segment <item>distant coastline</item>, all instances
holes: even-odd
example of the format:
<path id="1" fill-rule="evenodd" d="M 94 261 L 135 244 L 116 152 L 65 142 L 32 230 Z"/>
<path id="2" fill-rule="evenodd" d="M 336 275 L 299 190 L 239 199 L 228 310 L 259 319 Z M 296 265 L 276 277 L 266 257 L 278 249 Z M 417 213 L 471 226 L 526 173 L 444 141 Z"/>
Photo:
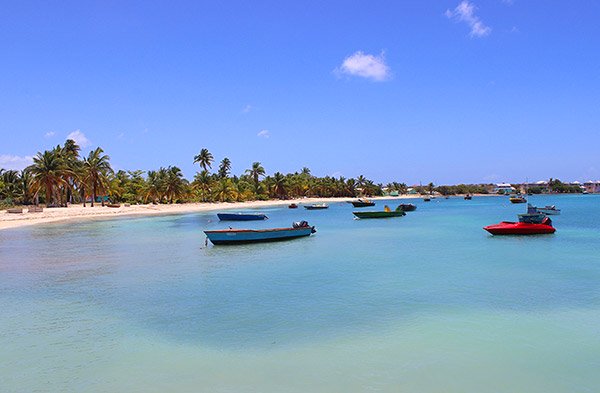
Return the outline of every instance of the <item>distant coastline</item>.
<path id="1" fill-rule="evenodd" d="M 0 230 L 26 226 L 69 221 L 78 222 L 99 219 L 114 219 L 119 218 L 197 213 L 233 209 L 250 209 L 286 206 L 292 203 L 301 204 L 307 204 L 320 202 L 331 203 L 342 203 L 357 199 L 348 197 L 333 197 L 331 198 L 300 198 L 284 200 L 251 201 L 241 202 L 192 203 L 170 204 L 146 204 L 126 206 L 122 205 L 118 208 L 103 207 L 98 204 L 92 208 L 90 206 L 84 207 L 80 204 L 74 205 L 64 208 L 44 208 L 42 213 L 30 213 L 23 209 L 24 213 L 14 214 L 0 212 Z M 383 196 L 368 198 L 375 200 L 398 200 L 423 198 L 419 195 L 401 195 L 399 196 Z M 499 195 L 487 194 L 479 194 L 475 196 L 497 197 Z"/>

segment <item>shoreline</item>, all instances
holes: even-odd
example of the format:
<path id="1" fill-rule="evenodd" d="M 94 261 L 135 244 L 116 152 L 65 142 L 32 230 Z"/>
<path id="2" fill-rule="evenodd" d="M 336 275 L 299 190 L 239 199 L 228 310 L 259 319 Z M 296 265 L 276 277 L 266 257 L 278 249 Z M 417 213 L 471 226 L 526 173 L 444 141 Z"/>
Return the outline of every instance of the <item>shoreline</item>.
<path id="1" fill-rule="evenodd" d="M 74 205 L 64 208 L 46 208 L 40 213 L 14 213 L 0 212 L 0 230 L 17 228 L 27 226 L 70 221 L 86 221 L 92 219 L 108 219 L 162 215 L 173 215 L 236 209 L 251 209 L 265 207 L 288 205 L 292 203 L 300 204 L 345 202 L 358 199 L 350 197 L 333 197 L 331 198 L 301 198 L 285 200 L 280 200 L 204 203 L 166 204 L 153 205 L 153 204 L 122 206 L 118 208 L 103 207 L 98 204 L 92 208 L 88 205 L 85 209 L 81 204 Z M 389 196 L 367 198 L 374 200 L 392 200 L 421 199 L 423 196 L 407 195 Z M 492 194 L 482 194 L 474 196 L 497 196 Z"/>

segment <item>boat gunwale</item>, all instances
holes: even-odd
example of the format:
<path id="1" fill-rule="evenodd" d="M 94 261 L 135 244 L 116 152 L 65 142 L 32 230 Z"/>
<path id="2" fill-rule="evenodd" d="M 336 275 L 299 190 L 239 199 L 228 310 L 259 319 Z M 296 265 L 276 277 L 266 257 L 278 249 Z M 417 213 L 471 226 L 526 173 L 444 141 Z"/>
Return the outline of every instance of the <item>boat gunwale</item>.
<path id="1" fill-rule="evenodd" d="M 208 230 L 204 231 L 205 234 L 212 233 L 255 233 L 276 232 L 294 230 L 300 230 L 313 229 L 312 225 L 307 227 L 302 227 L 296 228 L 292 227 L 286 228 L 278 228 L 256 229 L 258 230 L 252 229 L 236 229 L 232 228 L 219 230 Z"/>

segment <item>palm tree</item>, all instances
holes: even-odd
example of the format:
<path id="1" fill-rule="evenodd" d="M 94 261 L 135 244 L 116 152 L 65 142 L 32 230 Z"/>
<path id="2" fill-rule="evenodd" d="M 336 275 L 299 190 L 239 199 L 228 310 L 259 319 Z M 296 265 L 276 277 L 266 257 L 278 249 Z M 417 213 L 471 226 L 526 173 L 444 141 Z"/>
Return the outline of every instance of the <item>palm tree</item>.
<path id="1" fill-rule="evenodd" d="M 23 204 L 27 205 L 31 203 L 32 197 L 31 193 L 32 185 L 32 177 L 28 170 L 22 170 L 19 177 L 20 191 L 21 196 Z"/>
<path id="2" fill-rule="evenodd" d="M 301 171 L 302 176 L 303 175 L 310 176 L 311 174 L 311 170 L 307 167 L 303 167 Z"/>
<path id="3" fill-rule="evenodd" d="M 273 176 L 273 184 L 272 188 L 273 192 L 276 196 L 280 198 L 283 197 L 287 194 L 286 187 L 287 186 L 285 177 L 282 173 L 278 172 L 276 172 Z"/>
<path id="4" fill-rule="evenodd" d="M 225 178 L 229 176 L 229 173 L 231 169 L 231 162 L 226 156 L 221 162 L 219 166 L 218 174 L 220 178 Z"/>
<path id="5" fill-rule="evenodd" d="M 238 195 L 238 192 L 236 188 L 231 179 L 221 179 L 217 184 L 214 194 L 215 199 L 221 202 L 229 202 L 237 199 Z"/>
<path id="6" fill-rule="evenodd" d="M 252 177 L 254 181 L 255 189 L 255 190 L 258 194 L 259 186 L 259 177 L 261 177 L 265 176 L 265 170 L 260 163 L 261 162 L 254 162 L 251 169 L 246 170 L 246 173 Z"/>
<path id="7" fill-rule="evenodd" d="M 199 163 L 200 167 L 204 169 L 205 171 L 209 169 L 207 168 L 212 168 L 211 165 L 214 160 L 213 155 L 206 148 L 202 148 L 204 149 L 201 149 L 200 153 L 194 157 L 194 162 L 192 163 Z"/>
<path id="8" fill-rule="evenodd" d="M 154 203 L 158 200 L 162 199 L 162 194 L 164 179 L 163 172 L 159 171 L 148 171 L 147 176 L 145 191 L 145 199 L 146 201 L 150 200 Z"/>
<path id="9" fill-rule="evenodd" d="M 165 196 L 169 201 L 169 203 L 173 203 L 174 199 L 177 199 L 185 194 L 186 182 L 183 178 L 183 174 L 180 168 L 174 166 L 170 166 L 166 169 L 166 173 L 164 185 L 164 192 Z"/>
<path id="10" fill-rule="evenodd" d="M 202 172 L 197 172 L 194 178 L 193 187 L 197 189 L 199 193 L 202 202 L 207 202 L 208 198 L 211 194 L 212 179 L 210 175 L 207 170 L 200 171 Z"/>
<path id="11" fill-rule="evenodd" d="M 42 188 L 45 192 L 45 199 L 47 208 L 56 200 L 55 192 L 55 188 L 64 183 L 64 178 L 65 172 L 69 171 L 66 166 L 61 156 L 54 151 L 44 151 L 43 153 L 39 152 L 33 159 L 33 164 L 26 169 L 31 173 L 32 178 L 32 190 L 37 194 Z"/>
<path id="12" fill-rule="evenodd" d="M 99 147 L 89 153 L 88 157 L 85 158 L 83 163 L 84 181 L 92 188 L 92 197 L 91 206 L 93 207 L 98 191 L 103 192 L 107 191 L 108 185 L 108 175 L 114 173 L 109 163 L 110 157 L 104 154 L 104 150 Z M 101 201 L 104 207 L 104 196 Z"/>
<path id="13" fill-rule="evenodd" d="M 430 182 L 427 187 L 427 189 L 430 195 L 433 193 L 434 187 L 434 183 Z"/>
<path id="14" fill-rule="evenodd" d="M 66 198 L 67 202 L 72 202 L 72 190 L 75 186 L 77 169 L 80 164 L 79 157 L 80 148 L 73 139 L 67 139 L 63 147 L 59 151 L 63 158 L 66 166 L 70 169 L 70 172 L 65 174 L 66 194 Z"/>

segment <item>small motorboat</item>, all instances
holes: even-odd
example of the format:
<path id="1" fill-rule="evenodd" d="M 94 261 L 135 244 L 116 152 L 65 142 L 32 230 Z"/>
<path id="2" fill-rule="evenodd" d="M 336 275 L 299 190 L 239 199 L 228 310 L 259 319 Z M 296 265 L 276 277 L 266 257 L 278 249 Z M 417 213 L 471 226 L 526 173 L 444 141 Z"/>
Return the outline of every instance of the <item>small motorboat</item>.
<path id="1" fill-rule="evenodd" d="M 370 211 L 352 212 L 356 217 L 361 219 L 374 218 L 383 218 L 398 217 L 406 215 L 405 211 L 399 206 L 393 211 L 386 205 L 383 211 Z"/>
<path id="2" fill-rule="evenodd" d="M 417 206 L 413 204 L 401 204 L 400 203 L 399 208 L 405 212 L 413 211 L 416 210 Z"/>
<path id="3" fill-rule="evenodd" d="M 468 194 L 464 196 L 464 200 L 471 200 L 472 198 L 473 197 L 469 194 Z"/>
<path id="4" fill-rule="evenodd" d="M 208 239 L 215 245 L 228 245 L 264 242 L 280 241 L 309 236 L 317 231 L 314 226 L 310 226 L 307 221 L 293 222 L 292 227 L 286 228 L 278 228 L 257 230 L 247 229 L 234 229 L 214 230 L 204 231 Z"/>
<path id="5" fill-rule="evenodd" d="M 508 222 L 504 221 L 498 224 L 487 226 L 482 229 L 484 229 L 493 235 L 526 235 L 549 234 L 553 234 L 556 230 L 552 225 L 551 219 L 545 216 L 540 223 L 524 222 L 525 221 L 513 222 Z"/>
<path id="6" fill-rule="evenodd" d="M 511 196 L 509 199 L 510 202 L 513 203 L 517 204 L 518 203 L 526 203 L 527 201 L 525 197 L 521 196 Z"/>
<path id="7" fill-rule="evenodd" d="M 358 199 L 358 200 L 348 202 L 350 203 L 355 207 L 359 208 L 362 207 L 366 207 L 375 206 L 375 202 L 372 201 L 367 199 Z"/>
<path id="8" fill-rule="evenodd" d="M 304 208 L 308 210 L 316 210 L 327 209 L 329 206 L 327 204 L 323 203 L 319 204 L 304 205 Z"/>
<path id="9" fill-rule="evenodd" d="M 288 205 L 288 208 L 293 209 L 299 208 L 297 207 L 299 206 L 295 203 L 290 203 L 292 204 Z"/>
<path id="10" fill-rule="evenodd" d="M 560 209 L 557 209 L 555 205 L 548 205 L 544 207 L 535 207 L 535 208 L 538 212 L 543 213 L 547 215 L 560 215 L 561 211 Z"/>
<path id="11" fill-rule="evenodd" d="M 246 221 L 261 220 L 265 220 L 269 218 L 263 213 L 218 213 L 217 215 L 220 221 Z"/>
<path id="12" fill-rule="evenodd" d="M 429 197 L 424 197 L 423 200 L 425 202 L 430 202 L 431 200 L 431 198 Z"/>

